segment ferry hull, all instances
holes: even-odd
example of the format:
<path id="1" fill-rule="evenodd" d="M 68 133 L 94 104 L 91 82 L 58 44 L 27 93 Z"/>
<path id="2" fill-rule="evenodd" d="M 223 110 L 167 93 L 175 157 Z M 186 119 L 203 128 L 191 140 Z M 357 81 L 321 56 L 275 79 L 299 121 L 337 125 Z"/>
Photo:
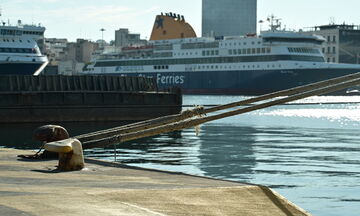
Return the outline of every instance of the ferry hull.
<path id="1" fill-rule="evenodd" d="M 44 63 L 39 62 L 33 63 L 4 63 L 0 62 L 0 75 L 32 75 L 37 71 L 39 70 L 41 66 L 43 66 Z"/>
<path id="2" fill-rule="evenodd" d="M 178 72 L 138 73 L 122 73 L 117 75 L 136 76 L 140 76 L 153 77 L 156 81 L 160 89 L 170 88 L 175 86 L 181 88 L 184 94 L 221 95 L 259 95 L 278 91 L 329 79 L 346 75 L 358 72 L 360 72 L 360 69 L 297 69 L 295 70 L 279 70 L 245 71 L 230 71 Z M 342 92 L 337 92 L 333 94 L 338 94 Z"/>

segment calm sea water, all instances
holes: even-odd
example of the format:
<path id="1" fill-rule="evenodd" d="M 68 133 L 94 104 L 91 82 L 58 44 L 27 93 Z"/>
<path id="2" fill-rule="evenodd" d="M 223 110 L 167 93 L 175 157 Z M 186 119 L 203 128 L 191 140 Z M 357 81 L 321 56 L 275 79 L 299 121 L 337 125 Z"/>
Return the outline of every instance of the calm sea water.
<path id="1" fill-rule="evenodd" d="M 300 101 L 295 104 L 278 106 L 201 125 L 201 133 L 196 137 L 195 129 L 191 128 L 178 132 L 166 134 L 133 142 L 125 143 L 117 146 L 117 162 L 143 167 L 182 172 L 192 174 L 265 185 L 274 189 L 290 200 L 314 215 L 325 216 L 336 216 L 340 215 L 353 216 L 359 215 L 360 197 L 360 97 L 315 97 Z M 24 125 L 20 131 L 19 126 L 8 126 L 0 128 L 3 133 L 2 137 L 12 137 L 7 143 L 23 143 L 17 148 L 33 148 L 37 145 L 30 141 L 14 140 L 20 133 L 30 138 L 35 125 Z M 184 104 L 190 105 L 221 104 L 240 100 L 244 97 L 220 96 L 184 96 Z M 91 125 L 65 125 L 73 135 L 92 130 L 109 127 L 114 125 L 95 124 Z M 87 156 L 114 161 L 114 148 L 108 149 L 97 149 L 85 151 Z"/>

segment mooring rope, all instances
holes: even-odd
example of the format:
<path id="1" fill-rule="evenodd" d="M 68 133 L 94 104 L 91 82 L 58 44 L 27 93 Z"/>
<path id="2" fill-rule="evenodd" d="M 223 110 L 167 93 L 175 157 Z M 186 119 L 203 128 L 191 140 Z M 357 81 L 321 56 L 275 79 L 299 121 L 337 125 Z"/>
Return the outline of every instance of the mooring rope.
<path id="1" fill-rule="evenodd" d="M 116 143 L 124 142 L 145 137 L 152 136 L 159 134 L 183 129 L 197 126 L 207 122 L 245 113 L 260 109 L 282 104 L 317 95 L 325 94 L 360 84 L 360 73 L 350 75 L 309 85 L 261 96 L 243 101 L 232 103 L 208 109 L 198 109 L 199 113 L 197 115 L 177 121 L 172 121 L 168 123 L 157 125 L 148 125 L 140 130 L 135 130 L 122 133 L 113 134 L 109 136 L 105 136 L 99 139 L 94 139 L 83 142 L 83 148 L 104 147 Z M 247 103 L 251 100 L 251 103 L 262 101 L 267 101 L 263 103 L 257 104 L 243 108 L 233 110 L 209 116 L 201 116 L 205 114 L 239 106 Z M 286 92 L 290 93 L 289 96 L 275 99 L 276 97 L 283 96 Z M 270 99 L 274 99 L 272 101 L 268 101 Z"/>

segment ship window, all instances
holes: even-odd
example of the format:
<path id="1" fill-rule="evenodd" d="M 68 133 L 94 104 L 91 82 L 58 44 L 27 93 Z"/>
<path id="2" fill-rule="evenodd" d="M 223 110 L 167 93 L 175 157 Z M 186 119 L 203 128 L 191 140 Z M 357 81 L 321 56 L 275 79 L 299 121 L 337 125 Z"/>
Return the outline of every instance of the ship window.
<path id="1" fill-rule="evenodd" d="M 165 69 L 169 69 L 169 66 L 167 65 L 166 64 Z"/>
<path id="2" fill-rule="evenodd" d="M 215 54 L 218 55 L 219 55 L 219 50 L 215 50 Z"/>
<path id="3" fill-rule="evenodd" d="M 246 41 L 245 43 L 244 41 L 243 45 L 247 45 Z"/>
<path id="4" fill-rule="evenodd" d="M 238 54 L 241 54 L 241 49 L 238 49 Z"/>
<path id="5" fill-rule="evenodd" d="M 206 52 L 204 51 L 202 51 L 202 56 L 205 56 Z"/>
<path id="6" fill-rule="evenodd" d="M 256 43 L 253 41 L 250 43 L 253 45 Z"/>
<path id="7" fill-rule="evenodd" d="M 211 50 L 211 55 L 215 55 L 215 51 L 213 50 Z"/>
<path id="8" fill-rule="evenodd" d="M 259 48 L 255 49 L 257 50 L 256 53 L 260 53 L 261 51 L 261 49 Z"/>
<path id="9" fill-rule="evenodd" d="M 266 49 L 264 48 L 262 48 L 262 53 L 266 53 Z"/>
<path id="10" fill-rule="evenodd" d="M 256 54 L 256 49 L 254 48 L 252 48 L 252 54 Z"/>
<path id="11" fill-rule="evenodd" d="M 247 54 L 251 54 L 251 49 L 249 47 L 247 50 Z"/>
<path id="12" fill-rule="evenodd" d="M 232 55 L 233 54 L 231 49 L 229 50 L 228 51 L 229 55 Z"/>
<path id="13" fill-rule="evenodd" d="M 210 55 L 210 51 L 208 49 L 206 52 L 207 57 L 208 56 Z"/>
<path id="14" fill-rule="evenodd" d="M 233 54 L 236 55 L 237 55 L 237 50 L 235 50 L 237 49 L 233 50 Z"/>
<path id="15" fill-rule="evenodd" d="M 336 42 L 336 36 L 333 36 L 333 42 Z"/>
<path id="16" fill-rule="evenodd" d="M 267 48 L 267 53 L 270 53 L 271 52 L 271 48 Z"/>

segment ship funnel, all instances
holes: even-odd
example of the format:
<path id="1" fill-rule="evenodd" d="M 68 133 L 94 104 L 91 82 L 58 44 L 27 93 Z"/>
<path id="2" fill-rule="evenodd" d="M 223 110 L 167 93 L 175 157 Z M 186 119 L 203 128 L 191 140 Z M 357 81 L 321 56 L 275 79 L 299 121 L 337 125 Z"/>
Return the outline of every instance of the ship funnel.
<path id="1" fill-rule="evenodd" d="M 153 28 L 151 35 L 150 40 L 167 40 L 171 39 L 190 38 L 197 38 L 196 34 L 191 25 L 185 22 L 184 16 L 175 13 L 169 12 L 169 16 L 165 15 L 167 16 L 160 15 L 156 16 L 155 22 Z"/>

